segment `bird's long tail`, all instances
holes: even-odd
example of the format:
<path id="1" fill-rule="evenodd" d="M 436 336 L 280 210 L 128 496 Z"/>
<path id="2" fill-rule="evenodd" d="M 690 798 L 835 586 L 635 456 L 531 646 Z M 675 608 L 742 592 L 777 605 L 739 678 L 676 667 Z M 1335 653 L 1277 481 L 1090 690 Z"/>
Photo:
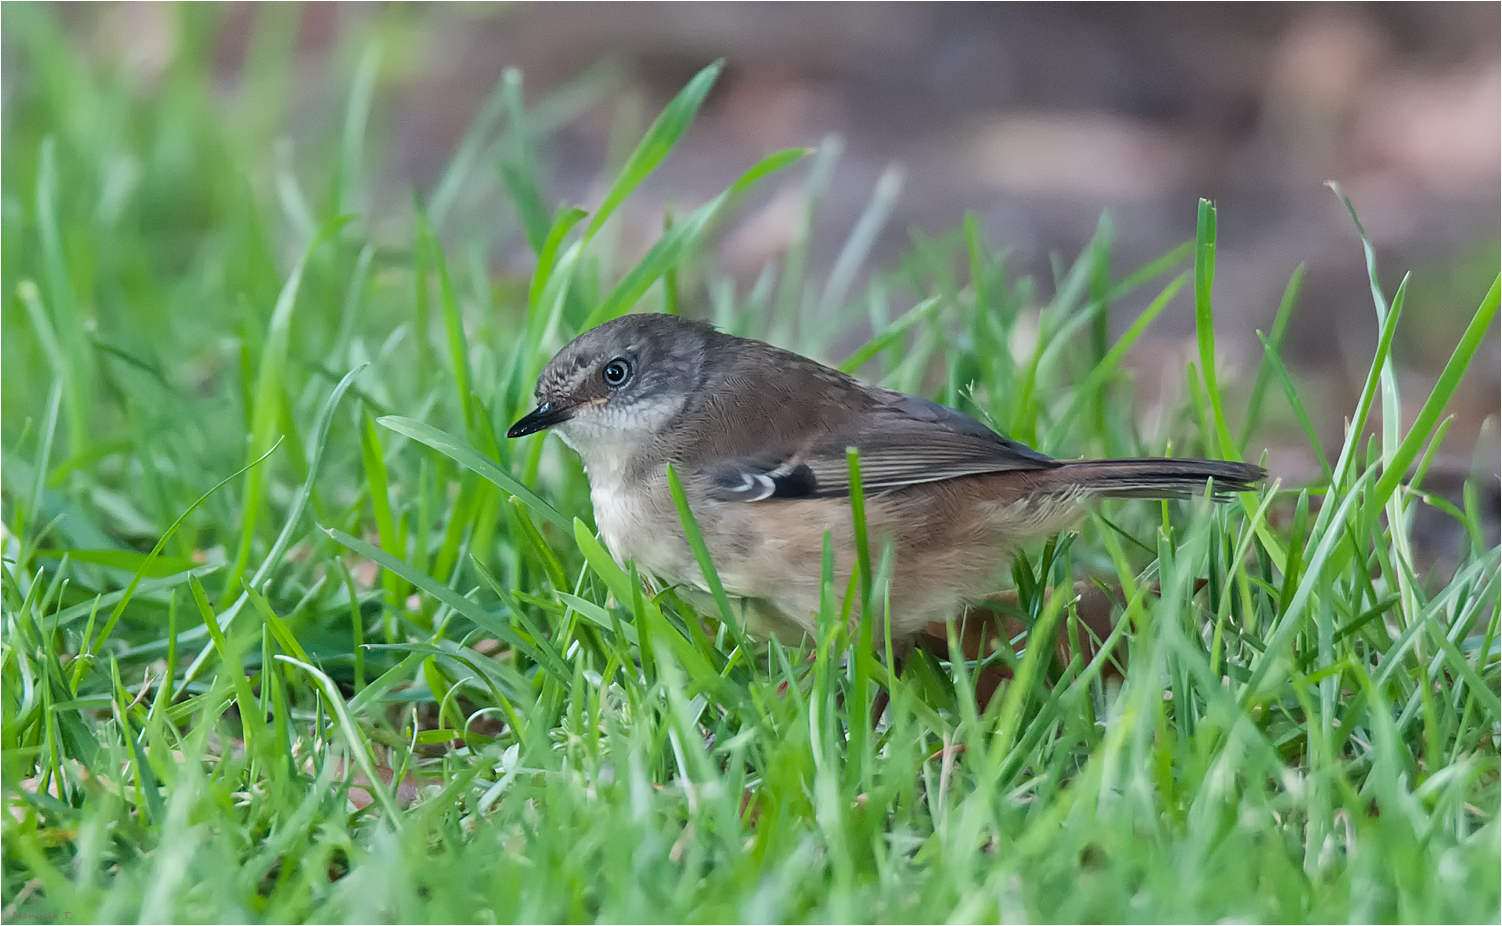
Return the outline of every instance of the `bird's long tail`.
<path id="1" fill-rule="evenodd" d="M 1261 467 L 1242 463 L 1197 459 L 1152 458 L 1061 461 L 1061 465 L 1038 474 L 1039 479 L 1050 487 L 1079 491 L 1100 497 L 1165 499 L 1198 496 L 1204 494 L 1207 484 L 1213 480 L 1212 494 L 1216 500 L 1225 500 L 1235 493 L 1255 490 L 1267 475 Z"/>

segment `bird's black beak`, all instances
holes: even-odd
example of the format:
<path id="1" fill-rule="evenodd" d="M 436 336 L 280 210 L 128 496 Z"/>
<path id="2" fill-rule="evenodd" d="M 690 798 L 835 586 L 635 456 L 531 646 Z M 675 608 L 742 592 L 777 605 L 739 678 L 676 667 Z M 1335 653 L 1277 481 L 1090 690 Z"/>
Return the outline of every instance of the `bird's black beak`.
<path id="1" fill-rule="evenodd" d="M 539 432 L 568 420 L 574 415 L 572 407 L 556 405 L 550 402 L 543 402 L 534 410 L 517 421 L 507 432 L 507 438 L 517 438 Z"/>

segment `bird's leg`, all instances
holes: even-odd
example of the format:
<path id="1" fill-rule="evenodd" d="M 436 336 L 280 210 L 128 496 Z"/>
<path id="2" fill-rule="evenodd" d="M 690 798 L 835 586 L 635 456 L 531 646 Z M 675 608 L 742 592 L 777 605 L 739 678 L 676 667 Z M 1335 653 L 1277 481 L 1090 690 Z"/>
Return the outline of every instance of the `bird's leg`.
<path id="1" fill-rule="evenodd" d="M 870 717 L 870 726 L 874 731 L 891 700 L 890 688 L 896 681 L 905 665 L 907 656 L 910 650 L 909 646 L 894 646 L 893 657 L 893 664 L 889 668 L 889 685 L 879 689 L 873 699 Z"/>
<path id="2" fill-rule="evenodd" d="M 914 641 L 894 641 L 892 645 L 892 663 L 889 667 L 888 685 L 879 689 L 873 699 L 871 707 L 870 721 L 871 729 L 875 729 L 891 701 L 891 688 L 901 675 L 906 666 L 914 645 Z"/>

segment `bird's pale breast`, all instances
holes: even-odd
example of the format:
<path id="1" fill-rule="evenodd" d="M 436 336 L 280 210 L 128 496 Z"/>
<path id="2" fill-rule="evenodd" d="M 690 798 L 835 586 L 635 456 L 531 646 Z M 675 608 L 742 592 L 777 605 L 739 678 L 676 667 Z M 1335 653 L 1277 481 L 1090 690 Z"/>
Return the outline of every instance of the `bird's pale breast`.
<path id="1" fill-rule="evenodd" d="M 591 474 L 591 500 L 601 537 L 612 556 L 623 566 L 633 559 L 639 570 L 672 583 L 688 582 L 697 585 L 704 584 L 682 533 L 679 519 L 664 478 L 628 488 L 622 480 Z"/>

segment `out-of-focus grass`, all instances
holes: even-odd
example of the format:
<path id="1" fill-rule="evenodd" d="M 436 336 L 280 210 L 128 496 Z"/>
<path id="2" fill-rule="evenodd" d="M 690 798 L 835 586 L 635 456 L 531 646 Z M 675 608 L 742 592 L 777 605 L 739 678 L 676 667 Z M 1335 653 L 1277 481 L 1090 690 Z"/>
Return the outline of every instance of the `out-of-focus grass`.
<path id="1" fill-rule="evenodd" d="M 7 5 L 0 290 L 4 290 L 3 389 L 3 912 L 7 919 L 280 920 L 1330 919 L 1496 920 L 1498 908 L 1498 550 L 1485 548 L 1475 493 L 1450 513 L 1470 539 L 1452 580 L 1435 587 L 1416 570 L 1406 530 L 1451 392 L 1499 308 L 1493 281 L 1432 395 L 1400 397 L 1387 352 L 1412 315 L 1405 286 L 1376 298 L 1381 341 L 1346 444 L 1327 453 L 1325 483 L 1270 489 L 1232 505 L 1113 503 L 1075 535 L 1030 552 L 1014 573 L 1028 619 L 1083 634 L 1067 590 L 1086 577 L 1124 586 L 1126 681 L 1107 681 L 1103 658 L 1062 664 L 1034 646 L 984 713 L 974 706 L 976 663 L 923 656 L 895 683 L 885 724 L 864 726 L 884 666 L 850 641 L 833 588 L 820 639 L 800 649 L 754 642 L 613 564 L 592 535 L 586 483 L 575 459 L 548 439 L 498 440 L 552 350 L 582 327 L 624 311 L 696 306 L 677 281 L 743 192 L 772 174 L 806 184 L 810 212 L 838 150 L 726 166 L 727 195 L 680 215 L 636 265 L 615 253 L 608 214 L 671 151 L 717 72 L 698 75 L 612 175 L 593 214 L 548 198 L 544 134 L 578 98 L 522 102 L 520 77 L 507 75 L 433 191 L 419 191 L 400 242 L 375 240 L 367 219 L 383 59 L 375 45 L 348 48 L 347 107 L 305 151 L 276 153 L 292 31 L 268 6 L 237 90 L 225 96 L 208 77 L 218 12 L 177 6 L 177 51 L 148 93 L 78 53 L 47 7 Z M 892 185 L 881 185 L 828 280 L 811 278 L 800 248 L 745 293 L 712 279 L 713 316 L 725 327 L 822 354 L 837 333 L 868 325 L 875 335 L 846 362 L 868 378 L 965 408 L 1053 454 L 1204 453 L 1256 459 L 1255 420 L 1301 407 L 1272 330 L 1256 385 L 1218 377 L 1212 307 L 1216 211 L 1201 203 L 1198 239 L 1121 278 L 1110 272 L 1111 229 L 1047 283 L 1016 278 L 974 223 L 916 247 L 897 268 L 859 273 Z M 1143 433 L 1118 364 L 1133 341 L 1174 296 L 1196 300 L 1200 352 L 1163 432 Z M 536 253 L 530 281 L 494 277 L 486 258 L 505 236 Z M 1100 319 L 1129 292 L 1151 301 L 1116 344 Z M 872 550 L 874 589 L 856 626 L 881 641 L 883 561 Z"/>

